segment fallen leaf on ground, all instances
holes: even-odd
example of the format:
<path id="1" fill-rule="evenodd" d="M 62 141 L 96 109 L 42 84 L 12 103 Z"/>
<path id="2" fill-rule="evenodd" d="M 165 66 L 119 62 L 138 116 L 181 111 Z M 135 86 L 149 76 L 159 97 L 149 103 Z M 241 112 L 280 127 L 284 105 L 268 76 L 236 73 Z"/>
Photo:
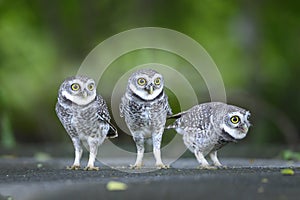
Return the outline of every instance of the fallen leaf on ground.
<path id="1" fill-rule="evenodd" d="M 121 182 L 115 181 L 109 181 L 106 186 L 107 190 L 111 191 L 115 191 L 126 190 L 128 188 L 127 184 Z"/>
<path id="2" fill-rule="evenodd" d="M 285 168 L 287 169 L 282 169 L 281 172 L 281 174 L 286 175 L 294 175 L 294 170 L 293 169 Z"/>

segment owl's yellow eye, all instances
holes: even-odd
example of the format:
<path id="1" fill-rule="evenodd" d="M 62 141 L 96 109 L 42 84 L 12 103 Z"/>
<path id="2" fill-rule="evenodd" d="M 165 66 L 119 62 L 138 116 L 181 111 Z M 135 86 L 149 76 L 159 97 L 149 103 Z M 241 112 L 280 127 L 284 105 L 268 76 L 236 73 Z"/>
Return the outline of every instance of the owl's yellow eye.
<path id="1" fill-rule="evenodd" d="M 71 89 L 74 91 L 78 91 L 80 89 L 80 85 L 76 83 L 75 83 L 71 85 Z"/>
<path id="2" fill-rule="evenodd" d="M 137 81 L 138 84 L 142 86 L 146 84 L 146 80 L 143 78 L 139 78 Z"/>
<path id="3" fill-rule="evenodd" d="M 88 88 L 91 92 L 94 88 L 94 83 L 93 85 L 92 83 L 88 85 Z"/>
<path id="4" fill-rule="evenodd" d="M 239 116 L 232 116 L 230 119 L 230 121 L 234 124 L 236 124 L 240 122 L 240 120 Z"/>
<path id="5" fill-rule="evenodd" d="M 161 83 L 161 79 L 160 78 L 156 78 L 154 81 L 154 82 L 155 85 L 159 85 Z"/>

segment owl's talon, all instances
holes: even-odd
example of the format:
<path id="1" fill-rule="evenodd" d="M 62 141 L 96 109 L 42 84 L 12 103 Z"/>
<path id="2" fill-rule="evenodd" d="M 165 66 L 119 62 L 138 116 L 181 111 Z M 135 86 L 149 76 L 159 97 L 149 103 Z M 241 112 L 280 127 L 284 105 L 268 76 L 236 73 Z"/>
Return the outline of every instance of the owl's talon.
<path id="1" fill-rule="evenodd" d="M 83 169 L 86 171 L 99 171 L 99 167 L 89 166 L 88 166 Z"/>
<path id="2" fill-rule="evenodd" d="M 73 165 L 71 166 L 67 166 L 66 169 L 71 170 L 79 170 L 81 167 L 78 165 Z"/>
<path id="3" fill-rule="evenodd" d="M 221 166 L 215 166 L 219 169 L 228 169 L 228 166 L 224 165 L 219 165 Z"/>
<path id="4" fill-rule="evenodd" d="M 141 162 L 140 164 L 138 164 L 130 165 L 130 169 L 141 169 L 143 165 Z"/>
<path id="5" fill-rule="evenodd" d="M 159 164 L 157 164 L 156 167 L 158 169 L 168 169 L 171 167 L 169 165 Z"/>
<path id="6" fill-rule="evenodd" d="M 214 170 L 218 169 L 218 167 L 209 165 L 204 165 L 206 166 L 201 165 L 203 166 L 199 166 L 198 169 L 205 170 Z"/>

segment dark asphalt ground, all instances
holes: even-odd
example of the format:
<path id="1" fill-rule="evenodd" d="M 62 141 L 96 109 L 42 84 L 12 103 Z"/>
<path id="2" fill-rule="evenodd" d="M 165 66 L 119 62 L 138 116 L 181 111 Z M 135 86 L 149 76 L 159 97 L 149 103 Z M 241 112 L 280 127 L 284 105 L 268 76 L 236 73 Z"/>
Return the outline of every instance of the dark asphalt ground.
<path id="1" fill-rule="evenodd" d="M 229 167 L 227 169 L 209 170 L 205 170 L 197 169 L 197 161 L 193 158 L 183 158 L 178 160 L 172 164 L 170 169 L 156 170 L 146 167 L 140 171 L 130 170 L 127 166 L 128 163 L 126 158 L 122 158 L 118 159 L 114 168 L 107 167 L 100 163 L 96 164 L 102 168 L 98 171 L 86 171 L 82 170 L 74 171 L 67 170 L 64 168 L 72 162 L 72 158 L 52 158 L 46 161 L 41 162 L 33 158 L 0 158 L 0 199 L 27 200 L 80 199 L 252 199 L 271 199 L 273 200 L 300 199 L 300 162 L 289 162 L 280 160 L 266 159 L 221 159 L 221 162 Z M 109 181 L 119 181 L 127 184 L 127 189 L 122 191 L 109 191 L 106 187 Z M 295 175 L 283 175 L 280 170 L 284 168 L 290 168 L 294 170 Z M 150 171 L 146 173 L 139 173 L 137 172 Z"/>

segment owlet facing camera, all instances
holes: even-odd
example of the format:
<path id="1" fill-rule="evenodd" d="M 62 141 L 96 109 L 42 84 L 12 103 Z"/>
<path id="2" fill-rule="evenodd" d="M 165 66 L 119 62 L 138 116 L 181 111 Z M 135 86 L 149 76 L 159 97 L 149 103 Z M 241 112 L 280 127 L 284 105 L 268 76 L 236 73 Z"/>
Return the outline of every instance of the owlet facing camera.
<path id="1" fill-rule="evenodd" d="M 84 76 L 76 76 L 68 78 L 61 84 L 58 94 L 58 101 L 56 105 L 56 111 L 57 115 L 65 129 L 71 138 L 75 149 L 75 159 L 73 165 L 69 169 L 76 170 L 80 168 L 80 161 L 83 151 L 81 142 L 86 140 L 89 150 L 89 159 L 85 170 L 97 170 L 100 168 L 93 166 L 98 152 L 98 148 L 103 142 L 106 137 L 117 137 L 117 130 L 110 122 L 110 117 L 107 106 L 103 98 L 96 93 L 96 87 L 94 79 Z"/>
<path id="2" fill-rule="evenodd" d="M 132 135 L 137 147 L 137 156 L 136 161 L 132 168 L 141 168 L 143 159 L 145 139 L 152 138 L 153 144 L 153 151 L 156 162 L 156 168 L 168 168 L 163 163 L 161 159 L 161 154 L 160 150 L 162 137 L 164 130 L 167 115 L 171 115 L 171 109 L 168 102 L 168 98 L 164 91 L 164 81 L 163 76 L 154 70 L 150 69 L 143 69 L 137 71 L 130 76 L 125 94 L 124 95 L 121 100 L 120 107 L 120 116 L 125 118 L 125 121 Z"/>

